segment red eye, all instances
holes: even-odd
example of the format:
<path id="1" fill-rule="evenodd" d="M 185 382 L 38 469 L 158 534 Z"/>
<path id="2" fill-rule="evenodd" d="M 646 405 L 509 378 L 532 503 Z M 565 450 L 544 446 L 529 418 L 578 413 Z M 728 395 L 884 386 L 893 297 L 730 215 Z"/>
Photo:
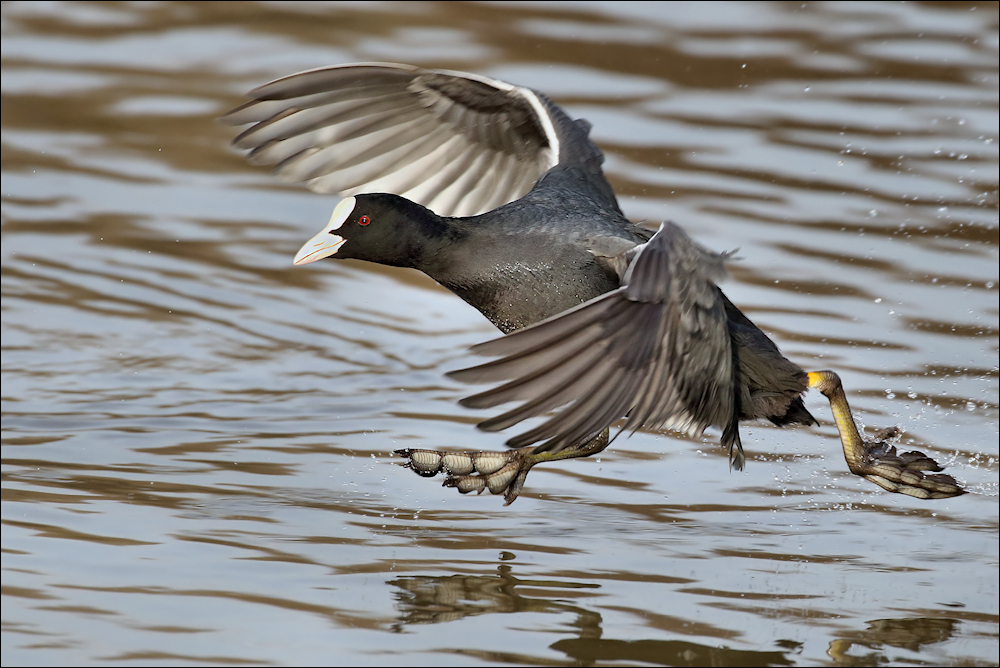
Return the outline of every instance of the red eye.
<path id="1" fill-rule="evenodd" d="M 371 222 L 370 218 L 366 215 L 362 215 L 358 220 L 358 224 L 362 226 L 367 226 Z"/>

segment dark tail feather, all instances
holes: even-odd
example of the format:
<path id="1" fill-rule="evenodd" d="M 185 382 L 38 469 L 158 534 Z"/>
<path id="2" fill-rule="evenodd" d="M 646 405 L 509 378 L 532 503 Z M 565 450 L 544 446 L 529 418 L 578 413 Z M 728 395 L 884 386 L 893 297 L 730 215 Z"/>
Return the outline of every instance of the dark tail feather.
<path id="1" fill-rule="evenodd" d="M 774 424 L 778 426 L 785 426 L 793 424 L 812 425 L 819 425 L 818 421 L 811 415 L 804 405 L 801 397 L 796 397 L 791 403 L 784 415 L 776 416 L 769 416 L 768 419 Z"/>

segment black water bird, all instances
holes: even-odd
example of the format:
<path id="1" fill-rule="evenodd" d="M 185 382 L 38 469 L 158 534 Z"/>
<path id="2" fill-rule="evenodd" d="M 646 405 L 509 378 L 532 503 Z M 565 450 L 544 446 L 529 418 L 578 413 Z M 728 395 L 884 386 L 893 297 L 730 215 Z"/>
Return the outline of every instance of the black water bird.
<path id="1" fill-rule="evenodd" d="M 665 221 L 655 233 L 626 219 L 602 170 L 603 154 L 589 138 L 590 124 L 572 118 L 540 92 L 473 74 L 381 63 L 363 63 L 316 69 L 279 79 L 251 91 L 250 101 L 223 117 L 231 125 L 250 125 L 233 142 L 254 164 L 273 165 L 278 177 L 343 197 L 325 228 L 303 246 L 293 261 L 301 265 L 325 258 L 352 258 L 420 270 L 479 310 L 507 336 L 473 347 L 476 353 L 500 358 L 450 375 L 463 381 L 496 385 L 461 402 L 468 407 L 489 408 L 515 400 L 519 405 L 478 425 L 486 431 L 503 430 L 528 418 L 555 414 L 538 426 L 509 440 L 506 452 L 453 452 L 411 449 L 398 451 L 420 475 L 447 474 L 446 484 L 465 492 L 489 489 L 512 503 L 535 463 L 597 454 L 609 444 L 609 427 L 624 417 L 623 430 L 666 427 L 693 435 L 718 426 L 733 468 L 745 465 L 738 421 L 765 418 L 777 425 L 817 424 L 801 400 L 808 387 L 818 387 L 831 401 L 849 469 L 889 490 L 923 498 L 942 498 L 964 493 L 951 476 L 926 474 L 941 467 L 921 453 L 896 454 L 890 445 L 865 443 L 857 432 L 838 377 L 830 371 L 807 373 L 789 360 L 718 288 L 727 256 L 703 249 L 674 224 Z"/>

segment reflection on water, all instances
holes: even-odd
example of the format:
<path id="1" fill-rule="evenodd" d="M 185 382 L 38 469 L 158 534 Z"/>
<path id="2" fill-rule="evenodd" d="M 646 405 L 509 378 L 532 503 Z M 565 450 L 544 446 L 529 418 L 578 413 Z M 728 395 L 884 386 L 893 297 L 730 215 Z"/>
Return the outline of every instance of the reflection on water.
<path id="1" fill-rule="evenodd" d="M 889 661 L 889 657 L 884 653 L 879 651 L 883 645 L 919 652 L 923 646 L 943 642 L 959 635 L 960 624 L 957 620 L 942 618 L 914 618 L 910 619 L 882 619 L 869 622 L 865 630 L 845 634 L 844 638 L 830 642 L 829 656 L 839 665 L 852 666 L 872 666 L 883 665 Z"/>
<path id="2" fill-rule="evenodd" d="M 995 4 L 299 3 L 3 3 L 2 8 L 2 380 L 3 664 L 54 665 L 113 662 L 341 664 L 445 663 L 860 664 L 996 664 L 1000 627 L 998 472 L 1000 317 L 998 305 L 998 18 Z M 505 437 L 475 431 L 480 415 L 455 405 L 466 390 L 443 376 L 468 362 L 464 349 L 495 334 L 480 315 L 421 275 L 346 261 L 291 268 L 292 254 L 329 216 L 335 200 L 279 183 L 228 148 L 233 132 L 215 121 L 255 85 L 304 68 L 368 59 L 484 73 L 542 90 L 575 115 L 589 119 L 627 216 L 653 224 L 670 217 L 712 250 L 740 249 L 725 291 L 803 367 L 837 369 L 858 415 L 873 427 L 901 426 L 901 446 L 937 457 L 974 493 L 934 504 L 883 493 L 846 472 L 824 399 L 808 397 L 820 429 L 743 428 L 747 471 L 730 474 L 715 433 L 702 440 L 649 432 L 621 438 L 598 459 L 535 468 L 518 503 L 505 509 L 495 496 L 464 497 L 396 466 L 398 448 L 498 449 Z"/>
<path id="3" fill-rule="evenodd" d="M 738 650 L 677 640 L 617 640 L 603 637 L 602 618 L 599 613 L 566 601 L 574 597 L 574 590 L 594 589 L 598 586 L 585 582 L 521 579 L 513 575 L 511 566 L 501 563 L 496 576 L 414 576 L 394 579 L 387 583 L 400 589 L 396 596 L 400 622 L 392 627 L 402 633 L 411 625 L 447 623 L 478 615 L 520 613 L 567 614 L 562 625 L 566 632 L 577 636 L 556 641 L 550 647 L 576 661 L 589 664 L 605 660 L 628 660 L 659 665 L 731 665 L 735 666 L 794 665 L 793 657 L 801 651 L 800 644 L 790 640 L 777 643 L 788 650 L 781 652 L 758 652 Z M 874 619 L 862 630 L 842 632 L 842 637 L 831 641 L 828 655 L 840 666 L 876 666 L 890 662 L 890 657 L 880 650 L 883 645 L 918 652 L 926 645 L 944 642 L 960 634 L 960 621 L 944 618 Z M 538 657 L 522 656 L 515 652 L 476 652 L 474 639 L 470 639 L 470 647 L 454 650 L 461 654 L 498 662 L 534 663 Z M 693 629 L 683 620 L 662 617 L 658 623 L 679 635 L 714 635 L 711 629 Z M 729 635 L 723 632 L 717 635 L 722 641 Z"/>
<path id="4" fill-rule="evenodd" d="M 793 665 L 794 661 L 783 652 L 775 651 L 768 652 L 730 649 L 723 647 L 712 647 L 684 641 L 640 640 L 623 640 L 588 638 L 559 640 L 551 646 L 553 650 L 563 652 L 573 661 L 591 664 L 603 661 L 619 660 L 671 666 L 776 666 Z"/>
<path id="5" fill-rule="evenodd" d="M 600 615 L 560 601 L 561 597 L 571 597 L 574 589 L 598 589 L 599 585 L 584 583 L 572 583 L 549 580 L 522 580 L 512 575 L 510 566 L 500 565 L 496 576 L 463 576 L 457 575 L 442 577 L 415 576 L 396 579 L 388 583 L 401 589 L 397 596 L 397 606 L 400 612 L 400 622 L 395 629 L 400 631 L 413 624 L 450 622 L 470 616 L 486 614 L 524 612 L 556 613 L 569 612 L 577 616 L 578 621 L 572 625 L 580 628 L 581 635 L 588 637 L 600 637 Z"/>
<path id="6" fill-rule="evenodd" d="M 500 564 L 496 576 L 405 577 L 388 582 L 401 590 L 397 597 L 400 621 L 394 630 L 405 631 L 409 625 L 453 622 L 470 616 L 501 613 L 536 613 L 564 615 L 568 620 L 560 624 L 564 633 L 577 636 L 556 641 L 550 647 L 572 661 L 587 664 L 608 660 L 635 661 L 657 665 L 721 665 L 744 666 L 793 665 L 783 652 L 761 652 L 738 650 L 677 640 L 626 640 L 603 638 L 603 618 L 598 612 L 566 602 L 580 590 L 596 589 L 597 585 L 581 582 L 521 579 L 514 576 L 510 565 Z M 683 636 L 706 635 L 721 638 L 732 637 L 732 633 L 702 625 L 695 628 L 685 620 L 664 615 L 648 615 L 651 626 Z M 476 651 L 473 637 L 469 646 L 456 648 L 455 653 L 478 657 L 488 661 L 510 663 L 539 663 L 539 658 L 513 651 Z M 794 651 L 798 644 L 789 641 L 785 644 Z"/>

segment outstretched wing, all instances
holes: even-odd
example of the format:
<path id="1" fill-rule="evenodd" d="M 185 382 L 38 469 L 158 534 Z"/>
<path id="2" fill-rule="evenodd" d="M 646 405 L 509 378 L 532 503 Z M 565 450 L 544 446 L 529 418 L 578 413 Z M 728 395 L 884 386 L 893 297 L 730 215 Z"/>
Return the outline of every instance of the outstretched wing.
<path id="1" fill-rule="evenodd" d="M 723 296 L 714 282 L 725 276 L 724 255 L 714 254 L 697 245 L 676 225 L 666 222 L 648 242 L 636 248 L 620 288 L 563 313 L 509 335 L 472 347 L 474 352 L 502 359 L 448 374 L 461 382 L 504 384 L 462 400 L 464 406 L 487 409 L 512 400 L 524 403 L 479 425 L 484 430 L 497 431 L 563 406 L 562 410 L 536 428 L 509 439 L 508 444 L 517 448 L 545 440 L 538 448 L 555 452 L 584 442 L 626 415 L 625 429 L 668 427 L 696 435 L 712 424 L 724 428 L 724 443 L 738 448 L 730 457 L 735 467 L 742 468 L 742 454 L 738 439 L 733 354 Z"/>
<path id="2" fill-rule="evenodd" d="M 236 147 L 250 151 L 248 158 L 255 164 L 272 165 L 281 179 L 304 183 L 316 192 L 351 195 L 363 192 L 389 192 L 409 198 L 444 216 L 469 216 L 485 212 L 524 196 L 547 170 L 568 160 L 601 161 L 600 151 L 587 139 L 588 124 L 570 120 L 562 110 L 538 92 L 481 76 L 388 63 L 364 63 L 315 69 L 275 80 L 250 92 L 251 101 L 225 115 L 222 120 L 233 125 L 253 124 L 233 141 Z"/>

